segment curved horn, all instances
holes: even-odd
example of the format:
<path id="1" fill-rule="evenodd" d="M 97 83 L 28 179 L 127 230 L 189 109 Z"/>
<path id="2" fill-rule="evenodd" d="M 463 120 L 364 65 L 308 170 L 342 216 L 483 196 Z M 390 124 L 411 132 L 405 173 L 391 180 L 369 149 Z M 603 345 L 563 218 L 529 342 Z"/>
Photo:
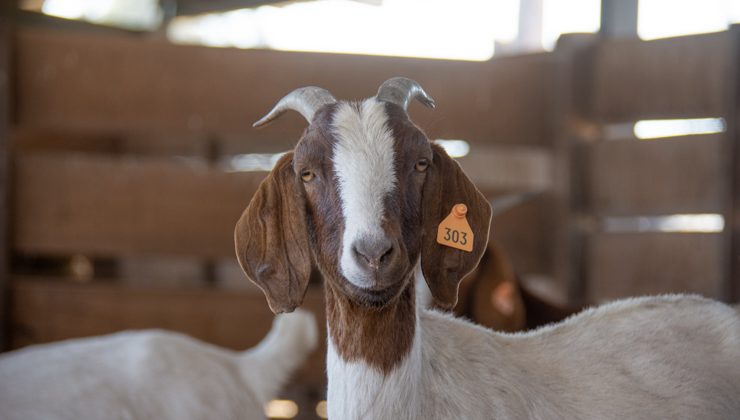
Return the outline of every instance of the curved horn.
<path id="1" fill-rule="evenodd" d="M 258 127 L 267 124 L 281 115 L 288 110 L 294 110 L 298 112 L 310 123 L 316 111 L 323 106 L 337 101 L 327 90 L 318 87 L 310 86 L 308 87 L 298 88 L 285 96 L 278 102 L 268 114 L 253 124 L 253 127 Z"/>
<path id="2" fill-rule="evenodd" d="M 394 77 L 384 82 L 380 87 L 376 96 L 378 100 L 389 102 L 396 104 L 407 110 L 409 103 L 414 99 L 418 99 L 421 103 L 430 108 L 435 108 L 435 102 L 416 81 L 405 77 Z"/>

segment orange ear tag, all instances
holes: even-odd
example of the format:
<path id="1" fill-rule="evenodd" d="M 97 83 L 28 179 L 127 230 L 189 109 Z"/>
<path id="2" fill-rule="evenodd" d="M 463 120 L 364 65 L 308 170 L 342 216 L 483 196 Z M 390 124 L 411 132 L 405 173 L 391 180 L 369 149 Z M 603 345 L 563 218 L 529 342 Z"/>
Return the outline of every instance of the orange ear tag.
<path id="1" fill-rule="evenodd" d="M 473 248 L 474 235 L 469 225 L 465 216 L 467 212 L 467 206 L 464 204 L 456 204 L 452 209 L 451 213 L 439 224 L 437 236 L 437 242 L 442 245 L 468 252 L 472 252 Z"/>

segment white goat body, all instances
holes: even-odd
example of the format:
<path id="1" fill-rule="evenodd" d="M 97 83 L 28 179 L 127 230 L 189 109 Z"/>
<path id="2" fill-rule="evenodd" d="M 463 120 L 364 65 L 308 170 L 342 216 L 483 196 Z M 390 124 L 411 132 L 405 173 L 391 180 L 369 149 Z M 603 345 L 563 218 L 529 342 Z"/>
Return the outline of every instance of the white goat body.
<path id="1" fill-rule="evenodd" d="M 243 352 L 236 352 L 208 344 L 179 333 L 159 330 L 129 331 L 108 335 L 33 346 L 0 355 L 0 416 L 3 420 L 66 419 L 264 419 L 264 403 L 274 397 L 293 371 L 317 345 L 318 335 L 314 318 L 306 310 L 292 314 L 277 316 L 270 332 L 258 346 Z"/>
<path id="2" fill-rule="evenodd" d="M 361 362 L 344 362 L 337 354 L 330 341 L 328 362 L 330 417 L 335 413 L 345 419 L 569 419 L 737 419 L 740 414 L 740 315 L 726 305 L 699 297 L 675 295 L 624 300 L 587 310 L 560 323 L 526 333 L 497 333 L 436 311 L 420 310 L 417 314 L 417 325 L 413 346 L 407 357 L 394 371 L 385 375 Z"/>

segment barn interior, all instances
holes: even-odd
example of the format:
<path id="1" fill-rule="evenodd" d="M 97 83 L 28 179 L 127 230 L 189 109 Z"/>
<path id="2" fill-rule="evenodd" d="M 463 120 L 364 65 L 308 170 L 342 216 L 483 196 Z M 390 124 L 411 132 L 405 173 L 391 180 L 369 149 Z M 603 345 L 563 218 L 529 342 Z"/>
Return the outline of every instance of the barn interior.
<path id="1" fill-rule="evenodd" d="M 489 249 L 480 268 L 462 284 L 456 314 L 500 330 L 519 331 L 556 321 L 584 307 L 624 297 L 668 293 L 694 293 L 726 302 L 740 302 L 740 28 L 740 6 L 731 0 L 509 0 L 505 1 L 335 0 L 285 1 L 263 0 L 3 0 L 0 13 L 0 348 L 5 351 L 67 339 L 149 328 L 171 329 L 228 349 L 245 349 L 261 341 L 274 319 L 261 291 L 246 278 L 234 257 L 234 225 L 274 162 L 295 145 L 306 125 L 300 115 L 290 113 L 266 128 L 251 128 L 283 95 L 298 87 L 312 85 L 328 88 L 337 98 L 358 99 L 373 95 L 382 81 L 398 75 L 416 80 L 437 102 L 434 111 L 415 103 L 408 108 L 413 121 L 452 155 L 490 201 L 494 210 Z M 318 273 L 311 281 L 303 306 L 318 317 L 322 343 L 265 411 L 270 418 L 326 419 L 325 328 L 323 287 Z"/>

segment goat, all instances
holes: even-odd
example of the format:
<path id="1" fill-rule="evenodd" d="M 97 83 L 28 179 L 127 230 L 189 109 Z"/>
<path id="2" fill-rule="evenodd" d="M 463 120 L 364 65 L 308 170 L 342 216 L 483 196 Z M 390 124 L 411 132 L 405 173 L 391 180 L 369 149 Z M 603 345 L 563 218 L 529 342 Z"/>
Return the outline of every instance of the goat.
<path id="1" fill-rule="evenodd" d="M 443 313 L 418 308 L 415 298 L 415 280 L 426 281 L 437 308 L 453 308 L 460 280 L 474 269 L 486 247 L 492 210 L 483 196 L 442 148 L 432 143 L 409 119 L 406 110 L 413 98 L 433 108 L 434 102 L 414 80 L 395 77 L 383 83 L 376 96 L 359 102 L 337 101 L 328 91 L 315 87 L 300 88 L 285 96 L 256 126 L 268 123 L 287 110 L 297 110 L 310 123 L 292 152 L 286 153 L 263 182 L 235 227 L 236 256 L 246 275 L 263 290 L 270 308 L 277 313 L 291 311 L 301 304 L 312 267 L 323 273 L 328 327 L 328 418 L 341 419 L 698 419 L 736 419 L 740 411 L 740 315 L 728 305 L 698 297 L 678 295 L 627 299 L 585 311 L 558 324 L 519 334 L 497 333 Z M 442 245 L 435 240 L 442 222 L 457 204 L 466 204 L 473 248 L 469 252 Z"/>
<path id="2" fill-rule="evenodd" d="M 318 333 L 314 316 L 304 310 L 293 314 L 277 316 L 267 337 L 255 347 L 243 352 L 234 352 L 173 332 L 158 330 L 127 331 L 114 334 L 27 347 L 0 356 L 0 417 L 5 420 L 70 419 L 264 419 L 264 405 L 275 396 L 290 375 L 317 345 Z"/>

